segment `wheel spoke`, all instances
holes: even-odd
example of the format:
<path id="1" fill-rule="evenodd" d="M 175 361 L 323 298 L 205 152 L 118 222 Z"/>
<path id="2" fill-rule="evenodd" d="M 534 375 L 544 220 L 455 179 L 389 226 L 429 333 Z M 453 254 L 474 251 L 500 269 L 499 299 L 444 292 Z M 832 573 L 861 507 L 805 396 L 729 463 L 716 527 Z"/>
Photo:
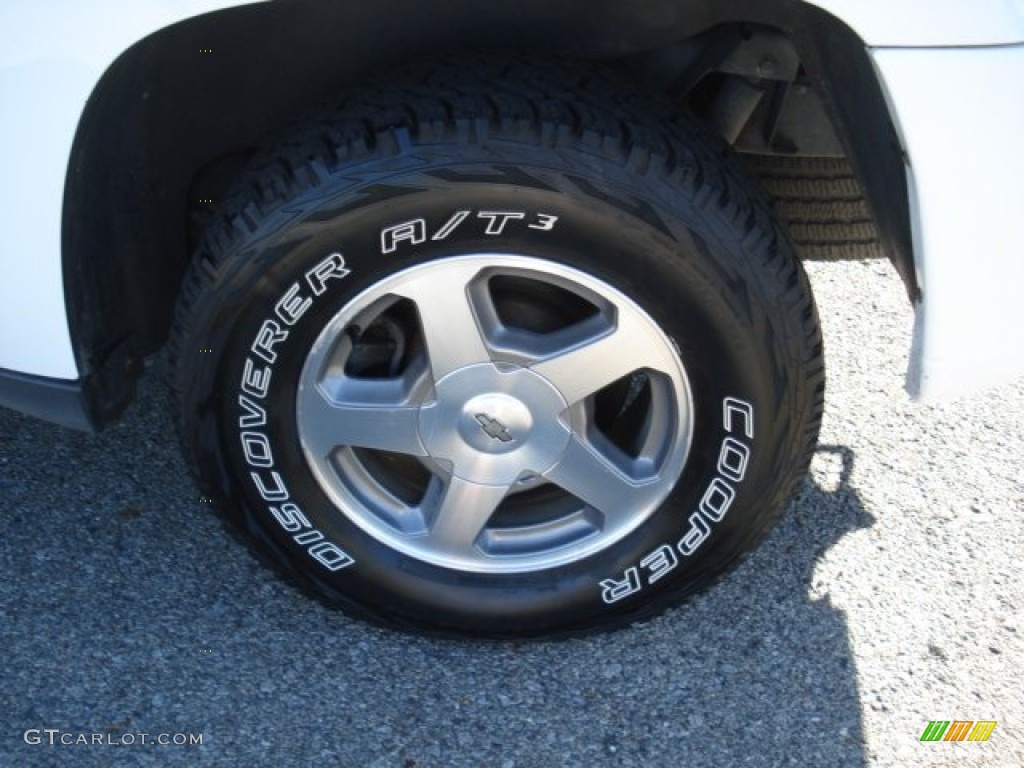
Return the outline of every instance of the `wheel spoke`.
<path id="1" fill-rule="evenodd" d="M 543 376 L 556 387 L 569 404 L 576 403 L 611 383 L 638 369 L 643 368 L 670 373 L 679 367 L 675 357 L 660 339 L 652 339 L 647 323 L 631 311 L 621 312 L 616 327 L 608 333 L 531 366 L 533 371 Z"/>
<path id="2" fill-rule="evenodd" d="M 509 489 L 505 486 L 480 485 L 452 476 L 437 499 L 437 509 L 428 535 L 432 545 L 436 550 L 452 556 L 467 556 L 477 560 L 480 556 L 472 547 Z"/>
<path id="3" fill-rule="evenodd" d="M 449 373 L 462 367 L 476 363 L 487 362 L 490 358 L 488 350 L 480 331 L 468 289 L 469 282 L 479 273 L 479 266 L 456 261 L 435 267 L 422 277 L 403 281 L 395 292 L 415 302 L 425 338 L 433 378 L 436 382 Z"/>
<path id="4" fill-rule="evenodd" d="M 639 513 L 657 484 L 655 480 L 639 484 L 632 481 L 616 469 L 592 447 L 575 436 L 570 441 L 562 459 L 556 466 L 544 473 L 546 478 L 604 514 L 606 528 L 615 525 L 616 521 Z"/>
<path id="5" fill-rule="evenodd" d="M 395 404 L 338 402 L 329 399 L 316 387 L 303 394 L 301 404 L 304 429 L 302 438 L 305 445 L 318 456 L 324 457 L 340 446 L 362 447 L 425 457 L 426 451 L 420 441 L 418 429 L 419 406 Z"/>

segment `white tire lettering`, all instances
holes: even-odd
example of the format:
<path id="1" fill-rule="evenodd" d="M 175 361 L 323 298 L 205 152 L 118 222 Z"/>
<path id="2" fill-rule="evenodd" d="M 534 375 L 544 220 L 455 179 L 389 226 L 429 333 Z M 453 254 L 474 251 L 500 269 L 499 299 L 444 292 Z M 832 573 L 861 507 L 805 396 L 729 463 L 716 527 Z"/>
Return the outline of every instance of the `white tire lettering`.
<path id="1" fill-rule="evenodd" d="M 274 469 L 274 458 L 269 435 L 256 429 L 267 425 L 266 401 L 278 353 L 276 347 L 288 338 L 291 329 L 312 306 L 315 299 L 301 293 L 301 283 L 293 283 L 274 305 L 274 316 L 264 319 L 250 347 L 252 355 L 244 360 L 238 403 L 240 407 L 239 434 L 244 460 L 251 469 L 250 476 L 260 496 L 267 503 L 267 509 L 277 524 L 322 567 L 333 573 L 356 562 L 340 547 L 327 539 L 323 532 L 314 527 L 298 505 L 290 500 L 290 494 L 280 473 Z M 324 295 L 328 281 L 345 277 L 350 273 L 341 254 L 336 252 L 330 254 L 304 275 L 314 298 Z M 264 361 L 266 365 L 257 362 L 255 358 Z"/>
<path id="2" fill-rule="evenodd" d="M 243 429 L 250 429 L 255 427 L 264 426 L 266 423 L 266 414 L 264 409 L 244 395 L 240 395 L 238 399 L 239 404 L 245 412 L 239 419 L 239 427 Z"/>
<path id="3" fill-rule="evenodd" d="M 699 504 L 699 510 L 710 522 L 719 522 L 727 512 L 735 497 L 735 491 L 720 478 L 716 477 L 711 482 Z"/>
<path id="4" fill-rule="evenodd" d="M 273 486 L 268 488 L 264 483 L 259 473 L 255 472 L 251 472 L 250 474 L 261 496 L 265 501 L 272 502 L 279 502 L 289 499 L 289 494 L 280 475 L 277 471 L 272 471 L 270 474 L 273 481 Z"/>
<path id="5" fill-rule="evenodd" d="M 300 286 L 296 282 L 275 305 L 275 313 L 286 326 L 293 326 L 313 304 L 312 299 L 300 296 Z"/>
<path id="6" fill-rule="evenodd" d="M 422 244 L 426 239 L 426 223 L 424 219 L 415 219 L 381 230 L 381 249 L 383 254 L 394 253 L 401 242 L 408 242 L 412 245 Z"/>
<path id="7" fill-rule="evenodd" d="M 278 322 L 268 318 L 263 323 L 252 345 L 251 350 L 255 355 L 272 364 L 277 360 L 277 354 L 274 348 L 277 344 L 285 340 L 289 335 L 288 331 L 283 330 Z"/>
<path id="8" fill-rule="evenodd" d="M 321 296 L 326 290 L 327 280 L 344 278 L 351 273 L 346 267 L 346 262 L 341 253 L 335 252 L 329 255 L 316 266 L 306 272 L 306 280 L 315 296 Z"/>
<path id="9" fill-rule="evenodd" d="M 695 510 L 689 516 L 687 529 L 675 545 L 663 544 L 651 551 L 639 561 L 639 565 L 627 569 L 622 579 L 607 579 L 600 582 L 603 602 L 610 603 L 657 582 L 679 565 L 679 558 L 676 553 L 684 557 L 691 557 L 711 536 L 713 527 L 725 517 L 736 498 L 736 490 L 730 483 L 740 483 L 745 478 L 751 455 L 751 447 L 739 438 L 744 437 L 752 439 L 754 432 L 754 409 L 748 402 L 732 397 L 725 397 L 722 406 L 722 427 L 726 433 L 720 446 L 716 468 L 718 473 L 710 480 Z"/>
<path id="10" fill-rule="evenodd" d="M 278 507 L 269 507 L 270 512 L 285 531 L 291 533 L 295 533 L 304 528 L 312 528 L 312 525 L 298 506 L 291 501 Z"/>
<path id="11" fill-rule="evenodd" d="M 678 543 L 678 548 L 681 554 L 688 556 L 692 555 L 708 537 L 710 533 L 710 528 L 707 522 L 699 512 L 694 512 L 689 518 L 691 529 Z"/>
<path id="12" fill-rule="evenodd" d="M 319 530 L 313 529 L 294 536 L 293 535 L 293 540 L 301 546 L 305 546 L 323 540 L 324 536 Z"/>
<path id="13" fill-rule="evenodd" d="M 557 216 L 542 213 L 538 213 L 536 223 L 532 223 L 528 225 L 529 228 L 544 231 L 551 231 L 558 220 Z"/>
<path id="14" fill-rule="evenodd" d="M 478 218 L 487 220 L 488 224 L 485 230 L 485 234 L 494 236 L 501 235 L 508 221 L 524 219 L 526 214 L 522 212 L 504 212 L 480 211 L 477 215 Z"/>
<path id="15" fill-rule="evenodd" d="M 476 211 L 475 219 L 485 222 L 484 234 L 488 236 L 499 236 L 505 233 L 511 222 L 526 222 L 526 228 L 542 231 L 552 231 L 560 217 L 544 213 L 528 214 L 522 211 Z M 382 229 L 380 233 L 382 255 L 394 253 L 403 242 L 413 246 L 423 244 L 428 238 L 428 226 L 425 218 L 417 218 Z M 470 210 L 455 210 L 430 237 L 431 241 L 438 242 L 446 240 L 458 229 L 463 226 L 474 212 Z"/>
<path id="16" fill-rule="evenodd" d="M 673 570 L 678 564 L 678 558 L 672 547 L 668 545 L 663 545 L 640 561 L 641 567 L 648 569 L 647 585 L 653 584 Z"/>
<path id="17" fill-rule="evenodd" d="M 253 467 L 266 468 L 273 466 L 273 457 L 268 438 L 263 433 L 247 431 L 240 434 L 244 454 L 247 462 Z"/>
<path id="18" fill-rule="evenodd" d="M 432 236 L 431 240 L 436 241 L 442 241 L 449 237 L 460 224 L 470 215 L 471 211 L 467 210 L 461 210 L 454 213 L 446 223 Z"/>
<path id="19" fill-rule="evenodd" d="M 353 564 L 355 562 L 353 558 L 331 542 L 325 541 L 308 548 L 308 553 L 328 570 L 334 572 Z"/>
<path id="20" fill-rule="evenodd" d="M 630 567 L 624 574 L 624 578 L 620 580 L 608 579 L 599 582 L 602 589 L 602 598 L 605 603 L 611 604 L 639 591 L 642 587 L 637 567 Z"/>
<path id="21" fill-rule="evenodd" d="M 735 482 L 741 482 L 745 474 L 749 457 L 749 447 L 731 437 L 726 437 L 722 444 L 717 467 L 720 474 Z"/>
<path id="22" fill-rule="evenodd" d="M 242 378 L 241 386 L 243 391 L 253 397 L 260 399 L 265 399 L 269 388 L 272 372 L 270 366 L 258 371 L 255 366 L 251 358 L 246 358 Z"/>
<path id="23" fill-rule="evenodd" d="M 733 424 L 733 417 L 737 415 L 742 417 L 744 422 L 744 434 L 749 439 L 754 438 L 754 420 L 753 407 L 747 402 L 731 397 L 727 397 L 723 402 L 723 424 L 727 432 L 734 433 Z"/>

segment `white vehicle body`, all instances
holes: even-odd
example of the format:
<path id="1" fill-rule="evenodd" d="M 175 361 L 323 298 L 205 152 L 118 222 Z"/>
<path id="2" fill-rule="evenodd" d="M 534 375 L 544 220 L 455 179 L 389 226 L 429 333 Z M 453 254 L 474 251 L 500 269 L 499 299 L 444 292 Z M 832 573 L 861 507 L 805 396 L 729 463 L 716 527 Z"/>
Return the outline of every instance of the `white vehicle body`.
<path id="1" fill-rule="evenodd" d="M 869 49 L 906 157 L 916 275 L 920 291 L 907 389 L 916 397 L 948 396 L 1001 382 L 1024 372 L 1024 307 L 1019 287 L 1024 281 L 1024 227 L 1020 226 L 1024 164 L 1024 1 L 992 0 L 970 4 L 954 0 L 819 0 L 815 4 L 845 22 Z M 70 382 L 81 377 L 67 318 L 62 253 L 64 187 L 73 143 L 82 112 L 100 77 L 120 54 L 145 36 L 192 16 L 243 4 L 224 0 L 105 0 L 101 2 L 11 0 L 0 5 L 0 99 L 4 113 L 0 134 L 0 369 Z"/>
<path id="2" fill-rule="evenodd" d="M 0 267 L 6 277 L 0 285 L 0 368 L 60 379 L 77 379 L 80 373 L 73 352 L 66 316 L 61 251 L 63 191 L 74 137 L 85 104 L 104 71 L 126 49 L 150 33 L 188 17 L 240 3 L 199 0 L 151 0 L 92 3 L 56 0 L 44 3 L 24 2 L 5 3 L 0 9 L 0 91 L 5 113 L 0 144 L 0 205 L 5 212 L 0 233 Z"/>

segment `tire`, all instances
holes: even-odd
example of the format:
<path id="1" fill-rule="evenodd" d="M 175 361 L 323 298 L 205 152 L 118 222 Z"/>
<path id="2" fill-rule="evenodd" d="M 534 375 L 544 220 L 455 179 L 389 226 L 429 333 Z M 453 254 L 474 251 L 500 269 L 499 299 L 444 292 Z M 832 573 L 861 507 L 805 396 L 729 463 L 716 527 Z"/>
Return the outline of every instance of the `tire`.
<path id="1" fill-rule="evenodd" d="M 329 604 L 385 625 L 435 633 L 492 636 L 563 636 L 616 627 L 653 614 L 708 585 L 764 536 L 805 472 L 817 435 L 823 396 L 822 345 L 806 278 L 771 213 L 718 144 L 629 85 L 565 63 L 437 61 L 382 78 L 302 126 L 256 161 L 203 238 L 182 292 L 174 328 L 179 425 L 188 459 L 206 492 L 260 554 Z"/>
<path id="2" fill-rule="evenodd" d="M 776 216 L 784 222 L 801 260 L 857 260 L 886 258 L 879 235 L 859 181 L 845 158 L 828 158 L 746 155 L 743 160 L 756 175 L 772 202 Z"/>

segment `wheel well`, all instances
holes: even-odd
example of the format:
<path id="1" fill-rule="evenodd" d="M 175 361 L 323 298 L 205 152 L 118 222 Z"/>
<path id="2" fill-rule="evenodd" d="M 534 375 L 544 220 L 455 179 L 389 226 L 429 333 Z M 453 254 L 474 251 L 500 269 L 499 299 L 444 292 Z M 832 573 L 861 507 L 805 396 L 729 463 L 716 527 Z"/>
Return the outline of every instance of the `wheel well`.
<path id="1" fill-rule="evenodd" d="M 91 381 L 93 420 L 102 426 L 130 399 L 138 360 L 158 349 L 166 338 L 180 281 L 190 256 L 190 228 L 216 200 L 249 154 L 302 113 L 370 73 L 427 54 L 507 50 L 594 60 L 627 69 L 650 86 L 697 107 L 716 101 L 706 93 L 708 74 L 721 75 L 725 39 L 768 39 L 784 61 L 790 46 L 798 58 L 800 74 L 821 100 L 824 122 L 817 139 L 835 142 L 848 157 L 867 196 L 883 244 L 915 298 L 906 185 L 901 151 L 864 44 L 844 24 L 813 6 L 792 0 L 655 0 L 642 4 L 603 0 L 493 0 L 489 3 L 459 2 L 427 7 L 418 0 L 355 0 L 345 3 L 296 0 L 242 6 L 189 19 L 154 33 L 125 51 L 101 78 L 84 111 L 73 146 L 65 191 L 62 242 L 69 323 L 81 373 Z M 792 152 L 801 148 L 779 145 L 760 118 L 744 140 L 765 142 L 759 151 Z M 710 122 L 742 148 L 743 138 L 725 113 Z M 747 56 L 746 63 L 771 83 L 782 82 Z"/>

